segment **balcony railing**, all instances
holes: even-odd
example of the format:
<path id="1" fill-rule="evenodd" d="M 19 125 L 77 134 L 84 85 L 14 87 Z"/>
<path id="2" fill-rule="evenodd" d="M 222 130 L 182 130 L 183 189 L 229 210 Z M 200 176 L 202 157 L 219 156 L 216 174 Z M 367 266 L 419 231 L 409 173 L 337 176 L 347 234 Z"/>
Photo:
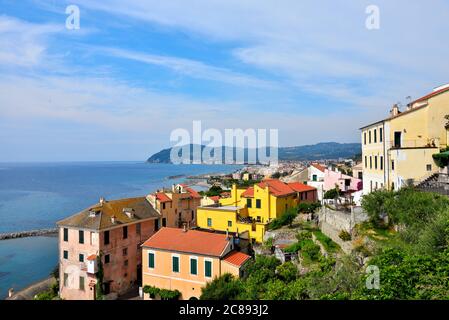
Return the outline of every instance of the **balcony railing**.
<path id="1" fill-rule="evenodd" d="M 386 145 L 388 149 L 395 149 L 416 148 L 439 148 L 440 146 L 439 139 L 437 138 L 433 138 L 435 139 L 414 139 L 408 140 L 394 141 L 390 141 L 386 142 Z"/>

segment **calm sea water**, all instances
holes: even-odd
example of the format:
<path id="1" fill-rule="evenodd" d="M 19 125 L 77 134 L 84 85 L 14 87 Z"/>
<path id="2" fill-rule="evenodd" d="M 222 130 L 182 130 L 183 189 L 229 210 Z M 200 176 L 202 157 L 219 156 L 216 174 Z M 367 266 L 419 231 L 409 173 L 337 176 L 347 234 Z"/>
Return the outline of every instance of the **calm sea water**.
<path id="1" fill-rule="evenodd" d="M 56 221 L 81 210 L 88 206 L 98 202 L 99 198 L 114 199 L 125 197 L 142 196 L 164 186 L 168 187 L 175 183 L 183 182 L 186 178 L 170 179 L 169 176 L 232 172 L 242 167 L 223 165 L 186 165 L 152 164 L 136 162 L 86 162 L 84 163 L 50 163 L 16 164 L 0 163 L 0 233 L 54 227 Z M 34 237 L 29 238 L 0 241 L 0 298 L 4 297 L 11 286 L 18 290 L 47 276 L 57 263 L 57 243 L 54 237 Z"/>

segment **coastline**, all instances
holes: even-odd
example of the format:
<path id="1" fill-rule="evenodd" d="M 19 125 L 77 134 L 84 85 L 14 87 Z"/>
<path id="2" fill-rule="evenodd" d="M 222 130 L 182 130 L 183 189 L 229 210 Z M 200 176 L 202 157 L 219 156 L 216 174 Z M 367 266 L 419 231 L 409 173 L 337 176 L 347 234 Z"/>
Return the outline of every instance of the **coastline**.
<path id="1" fill-rule="evenodd" d="M 0 241 L 3 240 L 15 239 L 20 238 L 28 237 L 43 236 L 56 236 L 58 232 L 57 228 L 48 228 L 46 229 L 39 229 L 26 231 L 22 231 L 3 233 L 0 234 Z"/>

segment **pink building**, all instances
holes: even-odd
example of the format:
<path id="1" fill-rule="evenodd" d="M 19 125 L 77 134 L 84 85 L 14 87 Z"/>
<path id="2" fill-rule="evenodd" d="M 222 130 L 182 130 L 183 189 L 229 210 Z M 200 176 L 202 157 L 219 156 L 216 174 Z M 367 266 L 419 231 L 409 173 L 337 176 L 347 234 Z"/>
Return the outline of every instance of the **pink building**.
<path id="1" fill-rule="evenodd" d="M 107 201 L 101 198 L 99 203 L 57 223 L 59 230 L 59 246 L 60 294 L 61 298 L 69 300 L 92 300 L 96 299 L 97 282 L 102 283 L 101 288 L 104 295 L 126 293 L 132 286 L 141 284 L 142 265 L 141 244 L 158 230 L 160 215 L 144 197 Z M 100 268 L 104 269 L 102 278 L 101 275 Z"/>
<path id="2" fill-rule="evenodd" d="M 335 171 L 327 169 L 326 168 L 324 176 L 324 190 L 327 191 L 336 188 L 336 185 L 343 192 L 353 192 L 362 190 L 363 186 L 362 180 L 351 176 L 346 175 L 342 173 L 337 170 Z"/>

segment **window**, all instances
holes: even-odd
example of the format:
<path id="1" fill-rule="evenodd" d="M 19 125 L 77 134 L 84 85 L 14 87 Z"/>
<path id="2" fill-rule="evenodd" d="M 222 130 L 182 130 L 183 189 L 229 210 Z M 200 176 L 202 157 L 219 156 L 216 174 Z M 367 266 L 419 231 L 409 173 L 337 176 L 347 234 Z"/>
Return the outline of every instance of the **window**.
<path id="1" fill-rule="evenodd" d="M 380 170 L 383 170 L 384 168 L 383 160 L 383 156 L 380 156 Z"/>
<path id="2" fill-rule="evenodd" d="M 178 273 L 179 271 L 179 256 L 172 256 L 172 272 Z"/>
<path id="3" fill-rule="evenodd" d="M 377 160 L 378 162 L 378 158 L 376 155 L 375 158 L 375 167 L 376 171 L 378 167 L 378 163 Z"/>
<path id="4" fill-rule="evenodd" d="M 155 220 L 154 229 L 156 231 L 160 230 L 159 229 L 159 220 L 157 220 L 159 219 Z"/>
<path id="5" fill-rule="evenodd" d="M 366 131 L 364 134 L 364 143 L 366 146 L 367 140 Z"/>
<path id="6" fill-rule="evenodd" d="M 84 262 L 84 254 L 79 254 L 79 262 Z"/>
<path id="7" fill-rule="evenodd" d="M 256 199 L 256 208 L 259 208 L 260 210 L 261 206 L 261 200 L 260 199 Z"/>
<path id="8" fill-rule="evenodd" d="M 368 165 L 367 156 L 365 156 L 365 168 L 368 168 Z"/>
<path id="9" fill-rule="evenodd" d="M 110 262 L 110 256 L 111 255 L 107 254 L 104 256 L 104 260 L 105 264 L 111 263 Z"/>
<path id="10" fill-rule="evenodd" d="M 162 218 L 162 226 L 165 227 L 166 227 L 166 218 Z"/>
<path id="11" fill-rule="evenodd" d="M 69 229 L 65 228 L 63 230 L 63 238 L 66 243 L 68 240 L 68 230 Z"/>
<path id="12" fill-rule="evenodd" d="M 252 208 L 252 199 L 247 199 L 247 206 L 248 208 Z"/>
<path id="13" fill-rule="evenodd" d="M 232 221 L 228 221 L 227 225 L 228 223 L 228 227 L 232 227 Z"/>
<path id="14" fill-rule="evenodd" d="M 401 140 L 402 132 L 398 131 L 394 133 L 394 147 L 397 148 L 401 148 Z"/>
<path id="15" fill-rule="evenodd" d="M 64 273 L 64 278 L 63 282 L 65 288 L 66 287 L 68 286 L 68 273 Z"/>
<path id="16" fill-rule="evenodd" d="M 69 251 L 65 250 L 63 252 L 63 257 L 64 259 L 68 259 L 68 252 Z"/>
<path id="17" fill-rule="evenodd" d="M 205 277 L 207 277 L 211 278 L 212 276 L 212 261 L 210 260 L 205 260 Z"/>
<path id="18" fill-rule="evenodd" d="M 379 141 L 382 142 L 383 142 L 383 128 L 380 128 L 379 131 Z"/>
<path id="19" fill-rule="evenodd" d="M 110 231 L 105 231 L 104 234 L 104 245 L 108 245 L 110 241 Z"/>
<path id="20" fill-rule="evenodd" d="M 154 268 L 155 266 L 155 256 L 154 252 L 149 252 L 148 256 L 149 260 L 148 260 L 149 262 L 148 267 L 150 268 Z"/>
<path id="21" fill-rule="evenodd" d="M 79 289 L 83 291 L 85 290 L 85 281 L 84 277 L 80 276 L 79 279 Z"/>
<path id="22" fill-rule="evenodd" d="M 259 222 L 260 224 L 261 220 L 261 216 L 257 216 L 256 218 L 256 222 Z"/>
<path id="23" fill-rule="evenodd" d="M 370 156 L 370 169 L 372 169 L 372 156 Z"/>
<path id="24" fill-rule="evenodd" d="M 433 165 L 429 164 L 426 166 L 427 170 L 428 171 L 432 171 L 432 166 Z"/>
<path id="25" fill-rule="evenodd" d="M 127 248 L 125 248 L 122 250 L 123 256 L 127 256 L 128 250 L 127 252 Z"/>
<path id="26" fill-rule="evenodd" d="M 195 220 L 195 217 L 194 210 L 191 210 L 191 220 Z"/>
<path id="27" fill-rule="evenodd" d="M 395 163 L 393 159 L 391 162 L 391 170 L 394 171 L 395 169 Z"/>
<path id="28" fill-rule="evenodd" d="M 378 187 L 378 182 L 376 182 L 375 184 L 375 188 L 377 191 Z"/>
<path id="29" fill-rule="evenodd" d="M 395 190 L 395 186 L 394 181 L 391 185 L 392 190 Z"/>
<path id="30" fill-rule="evenodd" d="M 377 143 L 377 129 L 374 129 L 374 143 Z"/>
<path id="31" fill-rule="evenodd" d="M 197 258 L 190 258 L 190 274 L 195 275 L 197 275 L 197 266 L 198 262 Z"/>
<path id="32" fill-rule="evenodd" d="M 125 226 L 123 228 L 123 239 L 127 239 L 128 235 L 128 228 L 129 227 Z"/>
<path id="33" fill-rule="evenodd" d="M 312 181 L 317 181 L 317 175 L 313 174 L 315 175 L 312 175 Z"/>
<path id="34" fill-rule="evenodd" d="M 369 142 L 371 145 L 372 139 L 371 140 L 372 136 L 371 131 L 369 131 L 369 132 Z"/>
<path id="35" fill-rule="evenodd" d="M 79 231 L 79 242 L 80 244 L 84 244 L 84 231 L 80 230 Z"/>
<path id="36" fill-rule="evenodd" d="M 136 234 L 139 235 L 141 234 L 141 224 L 139 223 L 137 224 L 136 225 Z"/>
<path id="37" fill-rule="evenodd" d="M 212 219 L 211 218 L 207 218 L 207 225 L 208 227 L 212 227 Z"/>
<path id="38" fill-rule="evenodd" d="M 166 208 L 166 203 L 164 203 L 166 202 L 162 203 L 162 209 L 165 210 Z"/>
<path id="39" fill-rule="evenodd" d="M 124 266 L 127 267 L 128 265 L 128 260 L 125 260 L 124 262 Z"/>

